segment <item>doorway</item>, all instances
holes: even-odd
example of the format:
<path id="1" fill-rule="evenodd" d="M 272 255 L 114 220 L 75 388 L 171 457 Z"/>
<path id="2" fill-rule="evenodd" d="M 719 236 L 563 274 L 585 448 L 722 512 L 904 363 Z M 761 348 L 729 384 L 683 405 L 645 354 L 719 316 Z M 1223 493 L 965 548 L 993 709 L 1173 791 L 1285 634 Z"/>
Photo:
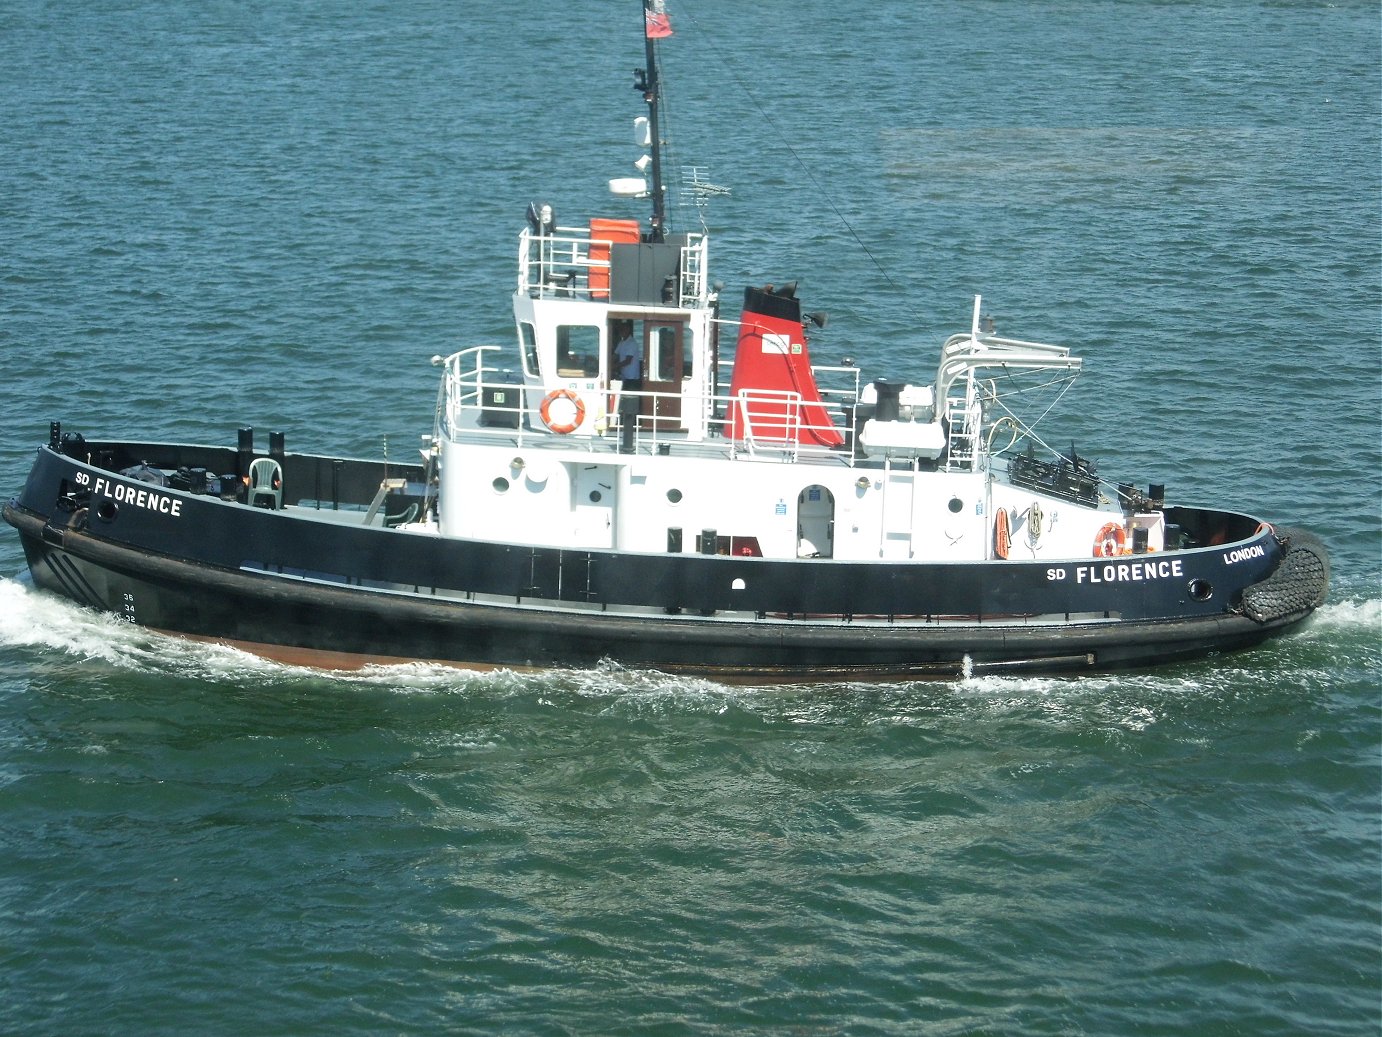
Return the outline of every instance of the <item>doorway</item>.
<path id="1" fill-rule="evenodd" d="M 814 484 L 805 488 L 798 496 L 798 536 L 797 557 L 833 558 L 834 503 L 833 494 L 823 486 Z"/>

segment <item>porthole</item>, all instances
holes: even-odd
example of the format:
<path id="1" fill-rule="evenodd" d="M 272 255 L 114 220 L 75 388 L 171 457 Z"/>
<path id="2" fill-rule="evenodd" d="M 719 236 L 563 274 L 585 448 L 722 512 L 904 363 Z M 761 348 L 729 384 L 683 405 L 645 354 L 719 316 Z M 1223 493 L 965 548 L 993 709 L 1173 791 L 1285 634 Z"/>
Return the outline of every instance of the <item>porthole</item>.
<path id="1" fill-rule="evenodd" d="M 948 504 L 949 512 L 956 514 L 960 513 L 964 507 L 962 500 L 957 497 L 952 497 Z"/>
<path id="2" fill-rule="evenodd" d="M 602 499 L 602 493 L 598 490 L 592 490 L 589 495 L 589 501 L 592 503 L 599 503 Z"/>
<path id="3" fill-rule="evenodd" d="M 679 504 L 683 499 L 683 492 L 676 488 L 672 488 L 667 491 L 666 498 L 671 504 Z"/>
<path id="4" fill-rule="evenodd" d="M 495 492 L 501 494 L 507 492 L 510 487 L 510 483 L 508 479 L 503 477 L 498 477 L 493 480 L 492 485 Z"/>
<path id="5" fill-rule="evenodd" d="M 1199 602 L 1209 601 L 1213 595 L 1213 586 L 1209 581 L 1197 578 L 1190 581 L 1188 588 L 1189 593 L 1192 599 Z"/>
<path id="6" fill-rule="evenodd" d="M 102 520 L 108 522 L 114 521 L 118 514 L 118 506 L 114 501 L 107 499 L 101 502 L 97 508 L 97 516 Z"/>

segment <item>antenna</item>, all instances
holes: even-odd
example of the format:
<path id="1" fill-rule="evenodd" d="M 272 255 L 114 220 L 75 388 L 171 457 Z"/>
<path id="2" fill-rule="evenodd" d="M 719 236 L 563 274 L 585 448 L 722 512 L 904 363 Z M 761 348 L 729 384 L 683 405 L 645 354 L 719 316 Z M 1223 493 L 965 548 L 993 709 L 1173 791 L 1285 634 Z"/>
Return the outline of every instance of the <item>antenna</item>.
<path id="1" fill-rule="evenodd" d="M 703 167 L 693 166 L 684 171 L 680 191 L 682 197 L 690 200 L 696 207 L 702 229 L 706 228 L 706 213 L 711 197 L 731 194 L 731 188 L 712 183 L 702 178 Z"/>
<path id="2" fill-rule="evenodd" d="M 686 196 L 692 198 L 698 206 L 703 205 L 706 199 L 712 196 L 732 194 L 731 188 L 712 183 L 701 178 L 704 167 L 698 166 L 691 166 L 683 175 L 682 193 Z"/>

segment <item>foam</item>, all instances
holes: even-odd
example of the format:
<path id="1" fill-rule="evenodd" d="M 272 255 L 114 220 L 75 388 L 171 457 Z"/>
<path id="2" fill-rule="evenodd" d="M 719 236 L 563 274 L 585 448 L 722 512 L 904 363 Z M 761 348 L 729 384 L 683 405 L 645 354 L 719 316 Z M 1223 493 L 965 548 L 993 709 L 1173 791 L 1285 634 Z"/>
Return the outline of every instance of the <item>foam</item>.
<path id="1" fill-rule="evenodd" d="M 956 700 L 988 709 L 1028 708 L 1041 699 L 1054 714 L 1089 699 L 1171 699 L 1212 694 L 1234 682 L 1256 683 L 1262 676 L 1242 664 L 1195 667 L 1193 671 L 1138 671 L 1116 674 L 1053 676 L 980 674 L 951 679 L 886 684 L 843 682 L 826 685 L 727 686 L 708 679 L 683 677 L 649 669 L 633 669 L 609 662 L 593 669 L 552 669 L 529 673 L 504 669 L 474 670 L 421 662 L 371 665 L 357 671 L 325 671 L 269 660 L 223 644 L 196 641 L 160 634 L 41 592 L 24 578 L 0 580 L 0 646 L 40 649 L 133 671 L 171 673 L 210 681 L 244 683 L 309 680 L 387 689 L 400 694 L 440 694 L 484 690 L 487 694 L 542 695 L 550 705 L 565 695 L 584 700 L 607 700 L 655 713 L 686 710 L 721 712 L 740 707 L 756 712 L 783 708 L 788 699 L 803 720 L 817 720 L 834 709 L 830 702 L 866 697 L 887 699 L 900 716 Z M 1370 598 L 1325 604 L 1305 632 L 1288 640 L 1318 640 L 1332 631 L 1373 631 L 1382 626 L 1382 599 Z"/>
<path id="2" fill-rule="evenodd" d="M 1311 626 L 1317 629 L 1335 629 L 1340 630 L 1357 629 L 1382 630 L 1382 599 L 1376 598 L 1325 603 L 1314 615 Z"/>

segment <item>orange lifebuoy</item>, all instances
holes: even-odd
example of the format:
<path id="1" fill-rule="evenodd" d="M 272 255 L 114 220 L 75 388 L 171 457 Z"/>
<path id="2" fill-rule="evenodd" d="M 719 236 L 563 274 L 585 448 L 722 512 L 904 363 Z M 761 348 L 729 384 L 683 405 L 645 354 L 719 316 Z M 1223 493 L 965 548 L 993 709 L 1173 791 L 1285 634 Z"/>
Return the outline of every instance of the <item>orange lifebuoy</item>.
<path id="1" fill-rule="evenodd" d="M 994 552 L 996 558 L 1007 559 L 1009 555 L 1010 545 L 1009 514 L 1005 508 L 999 508 L 995 517 L 995 531 Z"/>
<path id="2" fill-rule="evenodd" d="M 1123 554 L 1126 541 L 1126 535 L 1122 524 L 1110 522 L 1105 524 L 1099 531 L 1094 540 L 1094 557 L 1111 557 Z"/>
<path id="3" fill-rule="evenodd" d="M 540 407 L 540 416 L 549 429 L 555 433 L 564 435 L 573 432 L 583 423 L 586 411 L 584 401 L 574 392 L 565 388 L 551 391 L 543 400 Z M 570 422 L 555 422 L 551 415 L 552 405 L 560 400 L 567 400 L 574 405 L 574 416 Z"/>

